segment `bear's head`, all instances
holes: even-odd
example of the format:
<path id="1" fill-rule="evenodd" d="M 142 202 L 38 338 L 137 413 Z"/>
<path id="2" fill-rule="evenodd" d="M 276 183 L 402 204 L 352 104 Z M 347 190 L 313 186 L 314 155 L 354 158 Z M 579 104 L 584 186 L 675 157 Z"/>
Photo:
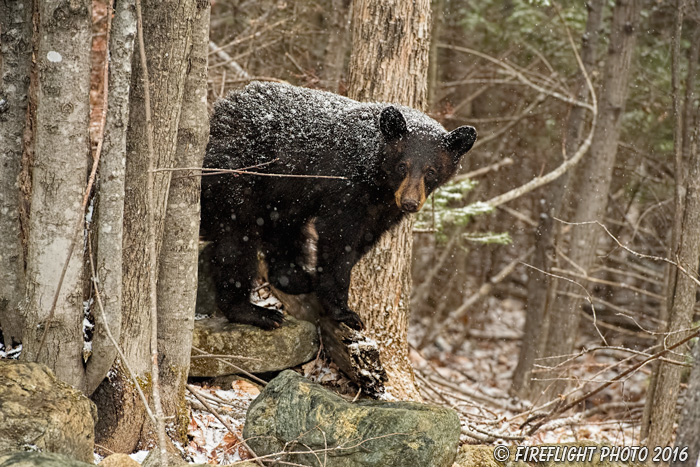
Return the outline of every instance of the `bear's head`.
<path id="1" fill-rule="evenodd" d="M 406 121 L 400 110 L 393 106 L 387 106 L 381 113 L 379 120 L 380 129 L 386 142 L 382 169 L 388 183 L 393 190 L 396 204 L 404 212 L 416 212 L 420 210 L 430 193 L 449 179 L 457 170 L 461 157 L 472 148 L 477 136 L 476 131 L 472 126 L 462 126 L 448 133 L 440 133 L 433 131 L 409 131 Z"/>

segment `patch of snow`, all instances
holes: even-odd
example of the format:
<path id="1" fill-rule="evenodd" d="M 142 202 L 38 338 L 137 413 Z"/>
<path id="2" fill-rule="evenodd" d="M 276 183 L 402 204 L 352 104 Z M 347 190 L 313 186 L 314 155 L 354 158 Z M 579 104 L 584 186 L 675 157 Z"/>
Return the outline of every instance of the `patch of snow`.
<path id="1" fill-rule="evenodd" d="M 131 454 L 130 455 L 131 458 L 140 464 L 143 463 L 143 462 L 149 453 L 150 451 L 146 450 L 142 450 L 135 453 Z"/>

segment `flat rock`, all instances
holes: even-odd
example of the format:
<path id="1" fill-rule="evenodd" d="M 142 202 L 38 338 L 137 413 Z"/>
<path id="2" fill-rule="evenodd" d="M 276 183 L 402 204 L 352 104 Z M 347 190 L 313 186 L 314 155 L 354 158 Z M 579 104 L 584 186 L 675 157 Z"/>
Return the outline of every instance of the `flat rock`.
<path id="1" fill-rule="evenodd" d="M 189 376 L 198 377 L 212 377 L 238 373 L 242 369 L 251 373 L 260 373 L 278 371 L 296 366 L 309 361 L 317 355 L 319 347 L 318 335 L 314 324 L 287 316 L 279 328 L 269 331 L 248 325 L 229 323 L 227 319 L 216 315 L 195 321 L 192 346 L 212 355 L 232 357 L 222 358 L 201 357 L 202 353 L 193 349 Z"/>
<path id="2" fill-rule="evenodd" d="M 411 402 L 360 401 L 350 402 L 316 384 L 310 382 L 293 371 L 285 371 L 270 382 L 248 409 L 243 435 L 258 456 L 279 453 L 281 461 L 307 465 L 326 465 L 330 467 L 371 466 L 383 467 L 412 465 L 424 467 L 451 466 L 456 456 L 461 426 L 456 412 L 445 408 Z"/>
<path id="3" fill-rule="evenodd" d="M 19 451 L 30 449 L 64 454 L 72 458 L 89 463 L 93 463 L 94 435 L 94 426 L 97 419 L 97 411 L 95 405 L 79 391 L 57 379 L 49 368 L 41 364 L 20 362 L 12 360 L 0 360 L 0 452 Z"/>

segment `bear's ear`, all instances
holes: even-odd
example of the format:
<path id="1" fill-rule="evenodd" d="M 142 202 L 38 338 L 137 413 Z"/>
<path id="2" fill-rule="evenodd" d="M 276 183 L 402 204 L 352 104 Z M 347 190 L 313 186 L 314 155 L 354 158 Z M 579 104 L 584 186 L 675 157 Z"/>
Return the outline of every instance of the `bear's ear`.
<path id="1" fill-rule="evenodd" d="M 401 112 L 395 106 L 388 106 L 381 113 L 379 122 L 381 131 L 387 140 L 388 141 L 392 141 L 398 139 L 408 131 L 405 119 Z"/>
<path id="2" fill-rule="evenodd" d="M 452 155 L 454 162 L 458 162 L 462 155 L 469 151 L 472 147 L 477 137 L 477 133 L 474 127 L 468 126 L 462 126 L 448 133 L 444 137 L 444 143 L 446 148 Z"/>

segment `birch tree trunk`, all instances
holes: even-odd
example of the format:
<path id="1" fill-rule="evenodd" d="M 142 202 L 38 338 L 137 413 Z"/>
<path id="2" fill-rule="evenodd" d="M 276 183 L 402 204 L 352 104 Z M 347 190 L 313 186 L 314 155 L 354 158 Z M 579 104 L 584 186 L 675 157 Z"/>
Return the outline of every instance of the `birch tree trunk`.
<path id="1" fill-rule="evenodd" d="M 38 3 L 36 14 L 37 32 L 36 59 L 37 63 L 36 114 L 32 123 L 34 160 L 31 169 L 32 186 L 27 259 L 25 301 L 22 306 L 26 322 L 23 338 L 23 359 L 47 364 L 61 380 L 84 391 L 86 387 L 83 366 L 83 263 L 81 254 L 72 254 L 52 320 L 47 321 L 67 253 L 81 215 L 81 205 L 86 182 L 89 153 L 88 133 L 91 45 L 91 1 L 77 0 L 69 3 L 59 0 L 47 0 Z M 46 342 L 40 352 L 38 348 L 45 329 L 47 333 Z"/>
<path id="2" fill-rule="evenodd" d="M 28 96 L 32 46 L 32 3 L 28 0 L 24 2 L 0 2 L 0 87 L 2 91 L 2 97 L 0 125 L 0 161 L 0 326 L 6 348 L 21 342 L 22 322 L 20 314 L 16 312 L 16 306 L 24 292 L 24 257 L 21 239 L 19 181 L 23 148 L 23 143 L 28 106 Z"/>
<path id="3" fill-rule="evenodd" d="M 157 274 L 157 270 L 149 267 L 146 197 L 148 161 L 143 72 L 138 54 L 132 60 L 129 125 L 126 138 L 126 165 L 123 242 L 122 323 L 120 340 L 125 356 L 145 392 L 150 393 L 150 354 L 150 308 L 151 274 Z M 143 1 L 144 38 L 150 83 L 151 109 L 153 125 L 156 168 L 173 168 L 180 111 L 191 44 L 191 31 L 196 1 L 151 1 Z M 96 442 L 113 452 L 132 452 L 140 445 L 144 445 L 153 438 L 152 427 L 146 421 L 145 410 L 121 361 L 110 380 L 102 383 L 93 397 L 98 406 L 100 418 L 96 427 Z M 154 186 L 154 210 L 156 249 L 159 253 L 161 249 L 170 177 L 170 172 L 155 173 Z"/>
<path id="4" fill-rule="evenodd" d="M 352 7 L 353 23 L 349 86 L 349 96 L 360 101 L 378 101 L 398 103 L 424 110 L 427 104 L 427 78 L 431 21 L 430 0 L 394 0 L 379 2 L 368 0 L 355 0 Z M 407 328 L 408 324 L 411 280 L 410 275 L 413 219 L 409 217 L 383 236 L 373 250 L 364 257 L 353 269 L 349 305 L 363 320 L 367 328 L 366 333 L 377 341 L 381 352 L 381 360 L 388 376 L 386 387 L 390 394 L 400 399 L 420 400 L 408 354 Z"/>
<path id="5" fill-rule="evenodd" d="M 602 221 L 605 213 L 620 132 L 620 118 L 624 111 L 631 68 L 631 60 L 634 52 L 641 4 L 641 0 L 618 0 L 614 7 L 608 52 L 603 79 L 598 119 L 589 157 L 584 161 L 580 171 L 581 189 L 574 193 L 580 193 L 573 216 L 573 222 Z M 556 318 L 551 320 L 543 353 L 543 357 L 553 357 L 546 361 L 546 365 L 554 365 L 564 360 L 563 356 L 571 353 L 575 346 L 580 319 L 581 299 L 572 297 L 575 292 L 579 292 L 578 285 L 562 281 L 561 289 L 554 298 L 555 302 L 549 313 L 556 313 Z M 595 224 L 575 225 L 567 253 L 572 262 L 582 271 L 589 271 L 594 260 L 600 232 Z M 555 381 L 537 381 L 531 393 L 535 398 L 544 395 L 546 401 L 566 391 L 567 381 L 559 379 Z M 556 373 L 556 377 L 566 376 Z"/>
<path id="6" fill-rule="evenodd" d="M 185 443 L 189 418 L 185 395 L 185 387 L 189 370 L 192 337 L 197 288 L 199 223 L 200 215 L 200 187 L 201 177 L 197 171 L 178 171 L 173 174 L 169 194 L 165 220 L 166 225 L 160 257 L 158 288 L 158 340 L 163 410 L 166 416 L 174 418 L 174 422 L 168 424 L 171 431 L 170 436 Z M 185 79 L 175 157 L 175 167 L 201 167 L 209 134 L 209 122 L 207 104 L 207 88 L 208 70 L 207 65 L 210 9 L 208 1 L 199 1 L 192 27 L 192 49 L 188 59 L 189 65 Z"/>

